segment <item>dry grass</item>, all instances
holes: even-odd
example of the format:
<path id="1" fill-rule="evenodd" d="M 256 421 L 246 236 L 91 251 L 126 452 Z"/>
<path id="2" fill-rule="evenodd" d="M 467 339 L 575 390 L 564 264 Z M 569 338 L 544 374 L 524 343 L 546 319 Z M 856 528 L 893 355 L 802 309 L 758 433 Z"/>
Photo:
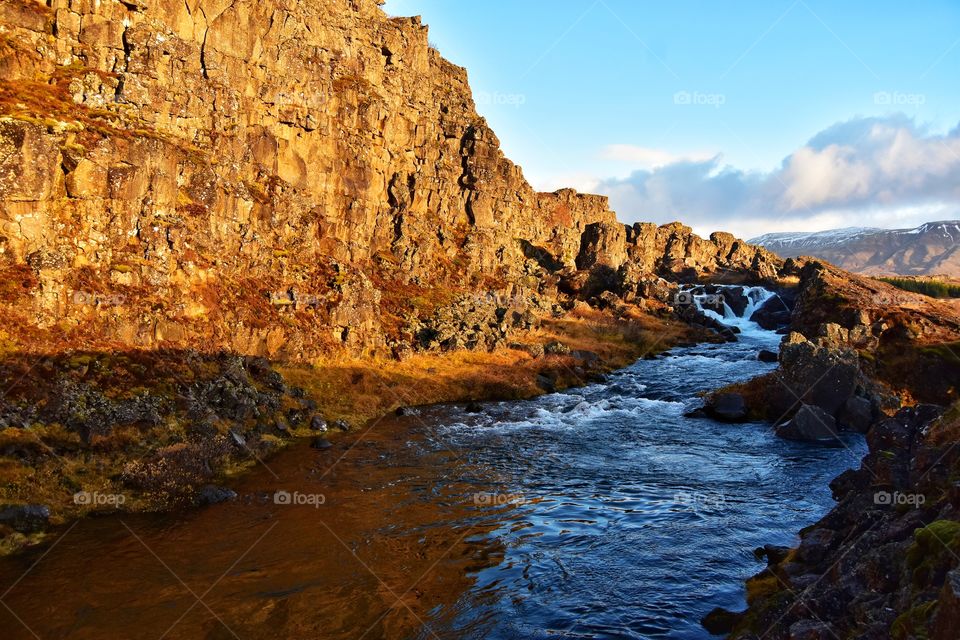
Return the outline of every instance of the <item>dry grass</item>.
<path id="1" fill-rule="evenodd" d="M 289 364 L 278 368 L 290 383 L 304 388 L 330 419 L 344 419 L 353 424 L 362 424 L 403 406 L 496 399 L 523 399 L 544 393 L 537 376 L 548 376 L 559 389 L 584 384 L 590 375 L 623 367 L 648 353 L 656 353 L 693 337 L 685 325 L 639 313 L 621 320 L 593 310 L 573 314 L 563 319 L 546 321 L 542 328 L 517 337 L 514 342 L 529 344 L 559 341 L 572 349 L 595 352 L 600 359 L 589 369 L 579 358 L 566 355 L 552 355 L 536 358 L 521 350 L 502 349 L 492 352 L 457 351 L 446 353 L 417 354 L 403 361 L 330 359 L 320 360 L 311 365 Z"/>

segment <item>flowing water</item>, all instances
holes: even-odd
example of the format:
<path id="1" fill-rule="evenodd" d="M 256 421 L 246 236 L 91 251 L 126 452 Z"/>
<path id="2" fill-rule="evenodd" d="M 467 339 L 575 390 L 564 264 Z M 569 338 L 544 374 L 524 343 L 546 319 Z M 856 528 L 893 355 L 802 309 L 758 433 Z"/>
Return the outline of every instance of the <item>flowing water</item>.
<path id="1" fill-rule="evenodd" d="M 678 348 L 661 357 L 640 361 L 599 383 L 530 401 L 487 404 L 479 414 L 448 406 L 425 409 L 418 415 L 386 419 L 322 452 L 296 445 L 237 482 L 238 501 L 177 514 L 91 518 L 66 530 L 53 546 L 0 562 L 0 637 L 11 638 L 393 639 L 526 638 L 703 638 L 698 618 L 716 606 L 743 607 L 743 580 L 763 567 L 751 551 L 764 543 L 793 544 L 797 530 L 821 517 L 832 504 L 827 482 L 866 453 L 861 439 L 851 436 L 841 448 L 826 448 L 780 440 L 763 424 L 729 425 L 683 415 L 698 402 L 697 393 L 772 369 L 755 358 L 760 348 L 775 349 L 780 337 L 728 312 L 724 321 L 742 329 L 739 343 Z M 769 295 L 760 289 L 750 291 L 750 313 Z"/>

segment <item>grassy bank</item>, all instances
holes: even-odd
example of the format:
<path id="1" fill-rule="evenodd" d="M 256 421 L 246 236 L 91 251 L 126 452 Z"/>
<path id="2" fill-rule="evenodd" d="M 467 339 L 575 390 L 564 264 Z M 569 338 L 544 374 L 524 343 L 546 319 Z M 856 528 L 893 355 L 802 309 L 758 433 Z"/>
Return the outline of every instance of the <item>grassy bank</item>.
<path id="1" fill-rule="evenodd" d="M 673 320 L 632 309 L 621 317 L 587 308 L 544 321 L 540 328 L 517 335 L 511 347 L 490 352 L 419 353 L 403 361 L 329 359 L 312 363 L 275 363 L 228 354 L 199 354 L 192 352 L 159 352 L 40 354 L 8 354 L 0 364 L 7 395 L 0 404 L 0 506 L 42 504 L 50 509 L 49 527 L 95 512 L 162 510 L 203 501 L 201 487 L 222 484 L 301 437 L 316 435 L 314 420 L 342 421 L 358 429 L 401 406 L 498 399 L 520 399 L 585 383 L 599 375 L 680 343 L 710 339 Z M 0 524 L 0 555 L 43 540 L 45 527 L 27 531 Z M 77 500 L 76 495 L 124 496 L 122 504 L 99 504 Z"/>
<path id="2" fill-rule="evenodd" d="M 333 419 L 343 419 L 354 425 L 361 425 L 403 406 L 498 399 L 521 399 L 533 397 L 553 388 L 560 389 L 586 384 L 592 376 L 624 367 L 641 357 L 668 349 L 678 343 L 711 339 L 711 335 L 694 332 L 684 324 L 634 311 L 620 318 L 591 309 L 572 312 L 563 318 L 545 320 L 542 326 L 517 338 L 515 347 L 492 352 L 462 351 L 417 354 L 401 362 L 393 360 L 323 360 L 310 364 L 286 364 L 278 368 L 290 383 L 304 388 Z M 571 350 L 570 354 L 557 353 L 534 357 L 537 345 L 545 345 L 557 342 Z"/>

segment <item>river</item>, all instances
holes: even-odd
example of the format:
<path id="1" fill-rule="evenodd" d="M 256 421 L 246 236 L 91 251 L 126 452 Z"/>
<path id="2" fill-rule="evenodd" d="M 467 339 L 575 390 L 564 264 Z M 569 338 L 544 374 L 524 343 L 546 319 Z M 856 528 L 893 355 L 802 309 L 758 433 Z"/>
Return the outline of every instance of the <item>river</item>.
<path id="1" fill-rule="evenodd" d="M 320 452 L 301 442 L 235 482 L 238 500 L 180 513 L 93 517 L 65 528 L 55 543 L 0 562 L 0 627 L 3 638 L 83 639 L 238 638 L 242 639 L 705 638 L 699 619 L 714 606 L 744 607 L 743 580 L 763 567 L 751 551 L 762 544 L 795 544 L 797 531 L 821 517 L 833 505 L 827 483 L 866 454 L 861 437 L 848 436 L 844 447 L 828 448 L 781 440 L 764 424 L 727 424 L 685 417 L 699 393 L 773 369 L 756 358 L 759 349 L 775 349 L 780 337 L 742 318 L 725 318 L 742 330 L 739 342 L 678 348 L 656 358 L 641 360 L 598 383 L 524 402 L 488 403 L 476 414 L 451 406 L 427 407 L 415 415 L 386 418 Z"/>

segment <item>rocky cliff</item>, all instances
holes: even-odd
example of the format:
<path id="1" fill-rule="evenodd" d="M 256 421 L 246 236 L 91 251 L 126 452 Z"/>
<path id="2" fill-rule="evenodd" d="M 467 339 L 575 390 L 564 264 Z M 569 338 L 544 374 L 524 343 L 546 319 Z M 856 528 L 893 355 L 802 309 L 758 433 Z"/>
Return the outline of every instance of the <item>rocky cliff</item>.
<path id="1" fill-rule="evenodd" d="M 344 347 L 355 353 L 396 353 L 417 342 L 416 327 L 440 309 L 481 297 L 541 311 L 559 297 L 557 284 L 566 277 L 568 296 L 580 292 L 574 273 L 608 270 L 644 274 L 685 278 L 741 272 L 755 278 L 776 274 L 778 258 L 721 233 L 703 241 L 682 225 L 620 225 L 605 198 L 572 192 L 536 193 L 502 152 L 495 135 L 476 112 L 465 70 L 446 61 L 428 44 L 428 31 L 418 18 L 390 18 L 371 0 L 268 1 L 257 3 L 155 0 L 1 0 L 0 5 L 0 311 L 10 347 L 43 344 L 46 350 L 177 347 L 301 359 Z"/>

